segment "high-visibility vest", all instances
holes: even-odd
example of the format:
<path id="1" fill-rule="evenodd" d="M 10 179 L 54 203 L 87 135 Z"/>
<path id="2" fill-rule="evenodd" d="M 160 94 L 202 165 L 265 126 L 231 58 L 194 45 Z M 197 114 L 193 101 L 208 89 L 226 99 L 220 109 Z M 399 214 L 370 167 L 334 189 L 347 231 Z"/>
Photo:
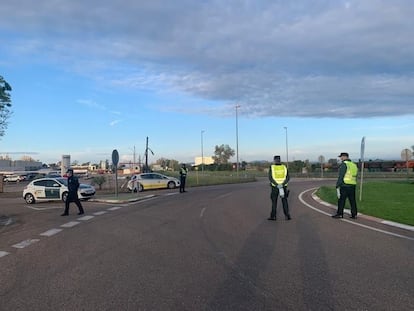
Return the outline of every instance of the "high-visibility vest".
<path id="1" fill-rule="evenodd" d="M 356 164 L 350 161 L 344 161 L 347 167 L 347 170 L 344 176 L 343 181 L 345 184 L 350 185 L 356 185 L 357 181 L 357 178 L 358 168 Z"/>
<path id="2" fill-rule="evenodd" d="M 183 167 L 180 169 L 180 175 L 185 176 L 187 175 L 188 171 L 188 169 Z"/>
<path id="3" fill-rule="evenodd" d="M 285 165 L 281 164 L 282 165 L 271 165 L 272 178 L 278 183 L 276 184 L 282 184 L 285 180 L 287 176 L 287 168 Z M 275 184 L 274 186 L 276 186 Z"/>

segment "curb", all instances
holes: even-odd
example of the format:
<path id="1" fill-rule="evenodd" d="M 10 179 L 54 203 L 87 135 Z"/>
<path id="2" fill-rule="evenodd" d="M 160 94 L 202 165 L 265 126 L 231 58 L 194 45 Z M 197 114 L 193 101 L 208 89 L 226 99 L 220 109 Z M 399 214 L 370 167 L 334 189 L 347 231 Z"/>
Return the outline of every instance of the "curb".
<path id="1" fill-rule="evenodd" d="M 136 202 L 142 200 L 151 198 L 157 196 L 155 195 L 148 195 L 146 196 L 129 199 L 115 199 L 95 198 L 88 200 L 91 202 L 96 202 L 107 203 L 116 204 L 129 203 Z"/>
<path id="2" fill-rule="evenodd" d="M 359 217 L 376 222 L 382 224 L 407 230 L 412 231 L 414 232 L 414 226 L 399 223 L 382 219 L 377 217 L 372 216 L 363 214 L 359 212 L 358 213 L 358 217 Z M 329 203 L 322 200 L 317 196 L 316 197 L 315 192 L 313 192 L 311 196 L 313 200 L 323 205 L 331 208 L 336 210 L 337 206 L 334 205 Z M 351 215 L 351 213 L 349 209 L 344 209 L 344 213 Z"/>

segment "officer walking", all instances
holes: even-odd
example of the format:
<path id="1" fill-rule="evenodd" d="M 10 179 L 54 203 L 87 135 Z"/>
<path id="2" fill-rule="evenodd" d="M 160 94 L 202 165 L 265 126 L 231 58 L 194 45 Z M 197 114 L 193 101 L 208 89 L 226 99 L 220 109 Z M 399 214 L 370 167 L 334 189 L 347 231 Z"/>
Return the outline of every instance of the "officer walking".
<path id="1" fill-rule="evenodd" d="M 65 208 L 64 213 L 60 216 L 65 216 L 69 215 L 69 206 L 70 202 L 74 202 L 77 206 L 79 210 L 78 216 L 84 214 L 84 210 L 82 206 L 78 197 L 78 194 L 79 182 L 78 178 L 73 175 L 73 168 L 72 170 L 71 168 L 67 170 L 67 174 L 68 180 L 67 178 L 68 188 L 68 194 L 65 203 Z"/>
<path id="2" fill-rule="evenodd" d="M 188 169 L 185 164 L 182 164 L 182 167 L 180 169 L 180 173 L 179 171 L 180 177 L 180 189 L 179 187 L 180 193 L 186 192 L 185 190 L 186 178 L 188 173 Z"/>
<path id="3" fill-rule="evenodd" d="M 356 191 L 357 176 L 358 170 L 357 165 L 349 159 L 349 153 L 343 152 L 338 156 L 342 161 L 342 162 L 339 168 L 339 175 L 337 180 L 336 187 L 338 194 L 338 203 L 337 210 L 336 214 L 332 215 L 333 218 L 343 218 L 343 213 L 346 199 L 348 198 L 351 208 L 351 214 L 350 218 L 355 219 L 357 218 Z"/>
<path id="4" fill-rule="evenodd" d="M 287 167 L 280 162 L 280 156 L 276 155 L 274 158 L 274 163 L 270 166 L 269 171 L 268 177 L 270 182 L 271 190 L 271 197 L 272 205 L 271 214 L 268 220 L 276 220 L 276 213 L 278 197 L 280 196 L 282 201 L 283 210 L 286 220 L 291 220 L 291 217 L 289 211 L 288 203 L 287 199 L 288 195 L 287 185 L 290 178 Z"/>

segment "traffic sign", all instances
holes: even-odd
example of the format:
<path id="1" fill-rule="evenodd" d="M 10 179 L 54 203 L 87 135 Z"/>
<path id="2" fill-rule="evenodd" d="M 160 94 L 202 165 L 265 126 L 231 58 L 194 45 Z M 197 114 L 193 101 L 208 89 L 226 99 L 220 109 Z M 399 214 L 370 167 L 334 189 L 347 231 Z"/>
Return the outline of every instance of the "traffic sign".
<path id="1" fill-rule="evenodd" d="M 117 166 L 119 162 L 119 154 L 117 150 L 115 150 L 117 149 L 113 150 L 112 155 L 112 162 L 114 166 Z"/>

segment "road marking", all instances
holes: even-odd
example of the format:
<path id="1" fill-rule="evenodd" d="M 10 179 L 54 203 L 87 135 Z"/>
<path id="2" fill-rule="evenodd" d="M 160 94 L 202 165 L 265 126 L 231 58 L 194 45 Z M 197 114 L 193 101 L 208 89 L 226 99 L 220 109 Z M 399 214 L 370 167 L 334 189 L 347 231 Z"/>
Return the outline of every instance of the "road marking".
<path id="1" fill-rule="evenodd" d="M 99 216 L 100 215 L 106 214 L 108 212 L 106 211 L 101 211 L 93 213 L 93 215 Z"/>
<path id="2" fill-rule="evenodd" d="M 90 220 L 91 219 L 95 217 L 96 216 L 84 216 L 79 218 L 76 220 L 85 221 Z"/>
<path id="3" fill-rule="evenodd" d="M 50 207 L 38 207 L 28 206 L 28 208 L 35 210 L 41 211 L 42 210 L 57 209 L 62 209 L 62 207 L 56 207 L 58 206 Z"/>
<path id="4" fill-rule="evenodd" d="M 64 229 L 59 229 L 53 228 L 55 229 L 51 229 L 40 234 L 41 236 L 45 236 L 49 237 L 54 235 L 62 231 Z"/>
<path id="5" fill-rule="evenodd" d="M 177 195 L 179 193 L 175 192 L 173 193 L 169 193 L 163 195 L 165 196 Z"/>
<path id="6" fill-rule="evenodd" d="M 336 219 L 335 221 L 339 221 L 338 220 L 346 222 L 350 224 L 358 226 L 374 231 L 401 238 L 407 239 L 410 240 L 414 240 L 414 238 L 412 238 L 408 236 L 398 234 L 384 230 L 369 226 L 359 223 L 345 219 L 341 218 L 340 219 Z M 303 198 L 303 195 L 307 192 L 318 189 L 317 187 L 305 190 L 301 193 L 299 195 L 299 200 L 306 206 L 320 213 L 329 216 L 330 218 L 332 214 L 323 211 L 305 202 Z"/>
<path id="7" fill-rule="evenodd" d="M 205 207 L 201 210 L 200 217 L 201 218 L 202 218 L 206 209 Z"/>
<path id="8" fill-rule="evenodd" d="M 40 241 L 40 239 L 27 239 L 29 240 L 25 240 L 19 243 L 12 245 L 12 247 L 21 249 L 31 245 L 35 243 Z"/>
<path id="9" fill-rule="evenodd" d="M 79 224 L 80 224 L 80 222 L 72 221 L 70 222 L 69 222 L 65 224 L 61 225 L 61 227 L 66 228 L 70 228 L 75 226 Z"/>
<path id="10" fill-rule="evenodd" d="M 5 256 L 8 255 L 9 255 L 9 253 L 5 251 L 0 251 L 0 258 Z"/>
<path id="11" fill-rule="evenodd" d="M 116 206 L 114 207 L 108 208 L 108 210 L 113 211 L 117 210 L 122 208 L 122 206 Z"/>

